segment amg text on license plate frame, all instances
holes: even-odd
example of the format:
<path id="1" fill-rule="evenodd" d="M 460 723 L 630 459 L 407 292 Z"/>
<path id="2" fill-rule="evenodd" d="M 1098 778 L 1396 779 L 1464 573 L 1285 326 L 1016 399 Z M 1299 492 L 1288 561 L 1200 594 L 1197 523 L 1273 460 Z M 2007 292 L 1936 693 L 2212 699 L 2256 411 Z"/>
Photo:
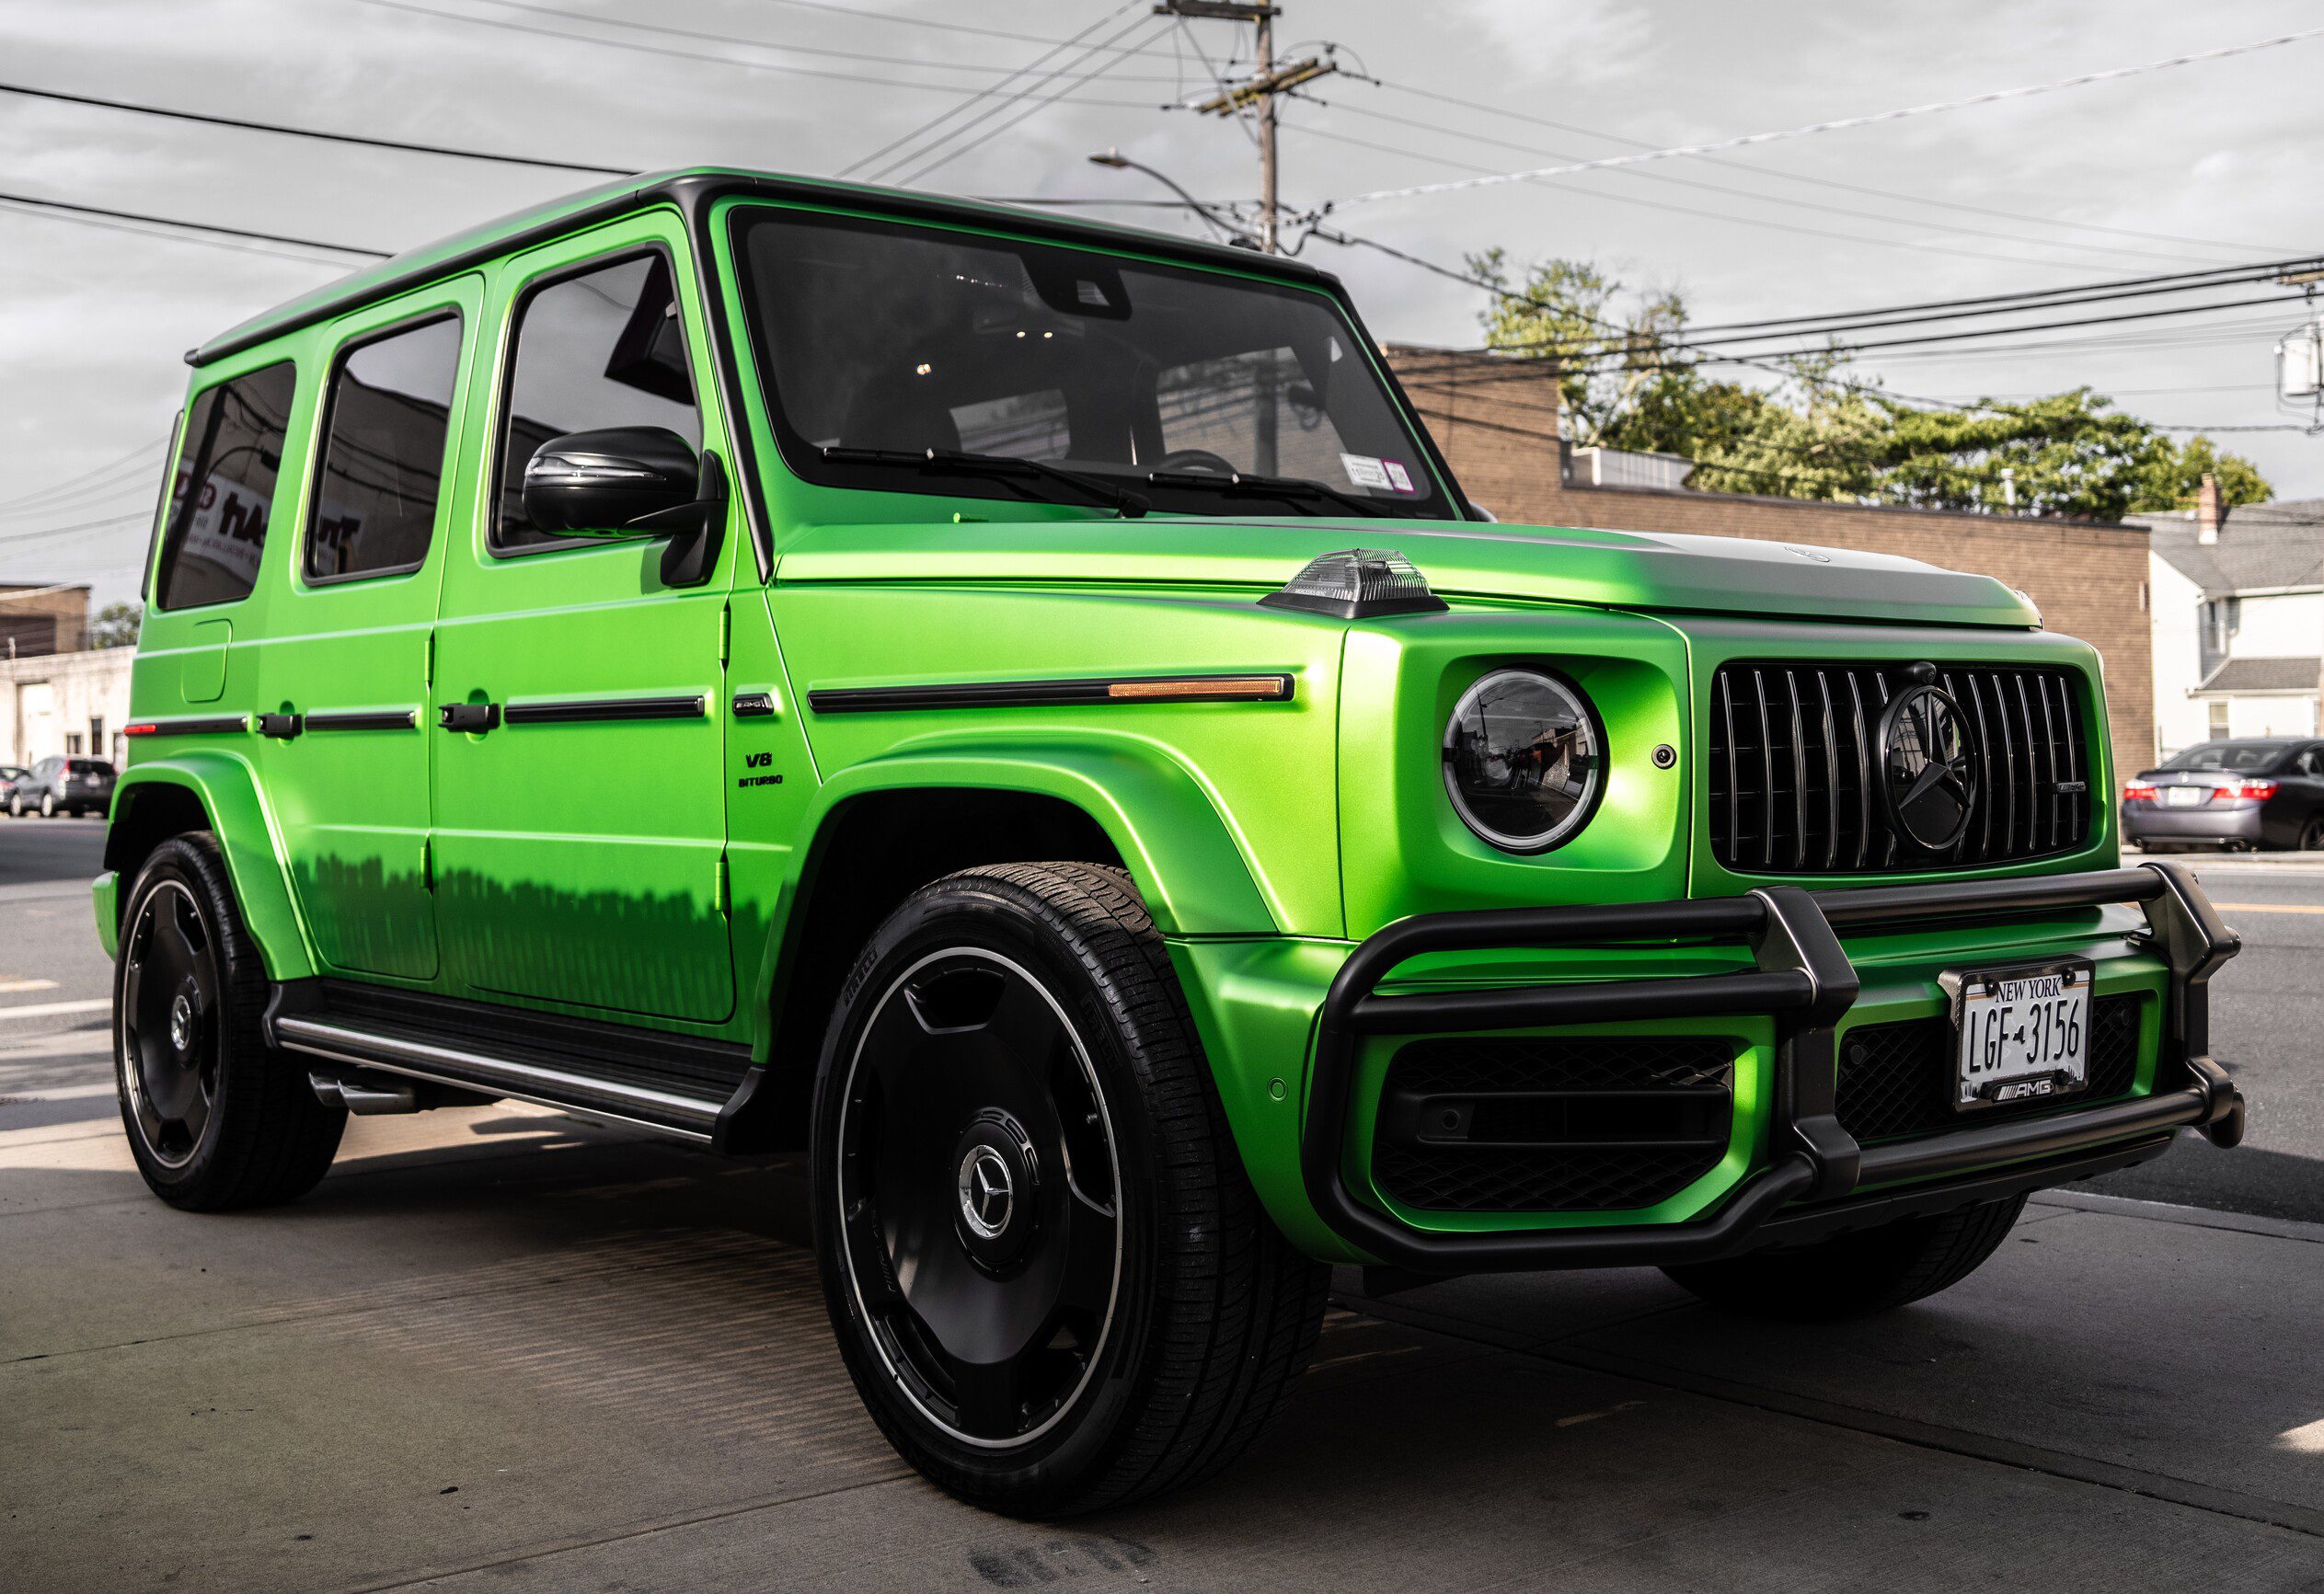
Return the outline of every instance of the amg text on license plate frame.
<path id="1" fill-rule="evenodd" d="M 2093 967 L 2087 959 L 2064 959 L 2041 964 L 1947 971 L 1940 979 L 1950 998 L 1955 1038 L 1951 1103 L 1958 1112 L 2070 1097 L 2088 1088 Z"/>

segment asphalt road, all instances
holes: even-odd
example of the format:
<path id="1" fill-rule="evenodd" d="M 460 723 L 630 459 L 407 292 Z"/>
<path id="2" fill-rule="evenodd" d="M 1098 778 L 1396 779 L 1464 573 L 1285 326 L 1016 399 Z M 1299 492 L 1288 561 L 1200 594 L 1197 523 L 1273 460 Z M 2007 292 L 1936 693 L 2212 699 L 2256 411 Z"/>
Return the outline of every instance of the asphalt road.
<path id="1" fill-rule="evenodd" d="M 806 1244 L 801 1170 L 791 1158 L 729 1159 L 517 1105 L 352 1121 L 330 1176 L 293 1206 L 216 1217 L 178 1213 L 150 1198 L 129 1163 L 111 1094 L 105 992 L 85 889 L 102 841 L 94 822 L 0 824 L 0 1590 L 766 1589 L 1229 1588 L 1306 1594 L 1376 1586 L 1632 1591 L 2012 1588 L 2097 1594 L 2212 1588 L 2317 1594 L 2324 1561 L 2324 1361 L 2295 1353 L 2324 1313 L 2324 1226 L 2204 1209 L 2204 1205 L 2315 1208 L 2319 1101 L 2305 1061 L 2319 1031 L 2303 980 L 2324 924 L 2324 875 L 2220 870 L 2213 884 L 2255 946 L 2222 980 L 2221 1044 L 2255 1094 L 2255 1152 L 2180 1148 L 2162 1164 L 2204 1204 L 2176 1207 L 2077 1190 L 2047 1193 L 1973 1279 L 1905 1313 L 1834 1327 L 1753 1325 L 1699 1306 L 1651 1270 L 1475 1278 L 1374 1300 L 1342 1269 L 1318 1354 L 1277 1435 L 1229 1474 L 1170 1499 L 1064 1526 L 1018 1524 L 963 1508 L 909 1475 L 875 1432 L 836 1362 Z"/>

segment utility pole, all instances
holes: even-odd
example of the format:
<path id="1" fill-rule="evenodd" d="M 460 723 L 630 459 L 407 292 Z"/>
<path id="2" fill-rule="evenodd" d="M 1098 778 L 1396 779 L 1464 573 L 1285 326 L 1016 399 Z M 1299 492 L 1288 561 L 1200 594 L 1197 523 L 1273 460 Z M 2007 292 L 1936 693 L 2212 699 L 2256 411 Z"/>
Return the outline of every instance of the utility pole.
<path id="1" fill-rule="evenodd" d="M 1202 113 L 1226 116 L 1257 107 L 1260 168 L 1260 245 L 1265 253 L 1280 253 L 1276 98 L 1280 95 L 1339 70 L 1335 63 L 1315 56 L 1277 68 L 1273 56 L 1273 22 L 1282 7 L 1270 4 L 1243 4 L 1231 0 L 1157 0 L 1154 15 L 1254 24 L 1256 62 L 1251 78 L 1194 107 Z"/>

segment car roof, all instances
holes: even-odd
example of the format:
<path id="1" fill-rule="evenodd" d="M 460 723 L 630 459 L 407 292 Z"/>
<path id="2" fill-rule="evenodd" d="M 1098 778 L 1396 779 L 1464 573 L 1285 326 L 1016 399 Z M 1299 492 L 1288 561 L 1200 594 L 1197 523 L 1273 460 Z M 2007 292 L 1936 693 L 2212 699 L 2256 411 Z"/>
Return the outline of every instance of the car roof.
<path id="1" fill-rule="evenodd" d="M 639 175 L 577 192 L 394 256 L 246 320 L 186 353 L 187 363 L 198 366 L 246 350 L 294 330 L 585 226 L 667 202 L 692 215 L 719 197 L 745 196 L 851 206 L 894 216 L 986 226 L 1002 225 L 1067 242 L 1136 248 L 1316 283 L 1337 283 L 1333 274 L 1301 261 L 1120 224 L 1093 222 L 1012 205 L 747 169 L 707 166 Z"/>

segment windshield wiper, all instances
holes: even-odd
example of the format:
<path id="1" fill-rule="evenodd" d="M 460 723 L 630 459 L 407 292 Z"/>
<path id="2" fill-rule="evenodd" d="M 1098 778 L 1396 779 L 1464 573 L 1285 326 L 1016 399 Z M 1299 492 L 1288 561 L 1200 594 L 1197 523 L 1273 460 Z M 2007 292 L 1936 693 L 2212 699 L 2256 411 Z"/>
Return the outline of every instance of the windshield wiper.
<path id="1" fill-rule="evenodd" d="M 1195 471 L 1153 471 L 1145 478 L 1156 486 L 1210 487 L 1227 494 L 1280 499 L 1292 501 L 1318 501 L 1339 504 L 1367 516 L 1394 515 L 1395 505 L 1352 495 L 1313 479 L 1237 473 L 1227 476 Z"/>
<path id="2" fill-rule="evenodd" d="M 927 470 L 945 470 L 966 475 L 1033 476 L 1055 481 L 1083 495 L 1085 501 L 1112 509 L 1126 519 L 1144 516 L 1151 506 L 1145 498 L 1093 474 L 1070 470 L 1037 459 L 933 448 L 921 451 L 832 445 L 821 449 L 822 458 L 835 463 L 895 464 Z"/>

